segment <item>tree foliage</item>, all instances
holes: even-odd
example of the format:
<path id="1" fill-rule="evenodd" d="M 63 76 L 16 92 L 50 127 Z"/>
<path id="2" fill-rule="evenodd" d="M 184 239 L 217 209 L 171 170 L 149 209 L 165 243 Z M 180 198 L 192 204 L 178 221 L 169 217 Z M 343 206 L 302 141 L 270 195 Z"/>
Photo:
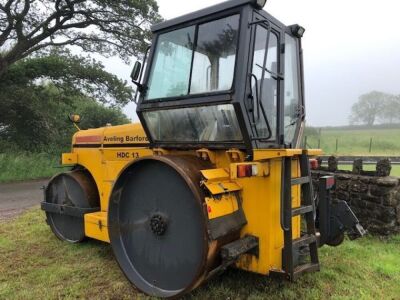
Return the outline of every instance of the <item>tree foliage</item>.
<path id="1" fill-rule="evenodd" d="M 129 123 L 129 119 L 122 113 L 120 108 L 114 107 L 107 107 L 86 96 L 77 96 L 65 95 L 60 92 L 57 87 L 50 84 L 30 89 L 21 89 L 16 91 L 13 98 L 9 98 L 7 102 L 0 102 L 0 152 L 18 151 L 21 150 L 33 152 L 57 152 L 64 151 L 70 146 L 72 134 L 76 131 L 68 119 L 69 113 L 77 113 L 82 115 L 83 119 L 80 125 L 82 129 L 93 128 L 104 126 L 108 123 L 115 125 Z"/>
<path id="2" fill-rule="evenodd" d="M 105 103 L 111 103 L 115 105 L 124 105 L 133 99 L 133 92 L 132 88 L 128 86 L 126 82 L 119 79 L 115 76 L 105 71 L 100 63 L 90 59 L 72 55 L 65 51 L 62 55 L 58 54 L 54 54 L 44 57 L 36 57 L 23 60 L 11 66 L 7 72 L 0 76 L 0 100 L 6 98 L 16 90 L 23 88 L 39 88 L 37 82 L 50 81 L 64 93 L 62 94 L 77 95 L 85 94 L 90 97 L 95 98 L 99 101 Z"/>
<path id="3" fill-rule="evenodd" d="M 150 36 L 149 26 L 153 23 L 159 21 L 158 8 L 155 0 L 123 0 L 119 1 L 105 0 L 1 0 L 0 8 L 0 74 L 4 73 L 11 64 L 34 53 L 53 47 L 63 47 L 67 45 L 77 46 L 87 52 L 101 53 L 106 56 L 112 56 L 117 55 L 126 60 L 133 55 L 137 56 L 144 51 L 147 46 Z"/>
<path id="4" fill-rule="evenodd" d="M 377 91 L 373 91 L 366 94 L 361 95 L 357 103 L 352 106 L 352 113 L 350 119 L 351 123 L 358 123 L 365 124 L 370 126 L 375 124 L 377 122 L 385 123 L 389 123 L 400 122 L 400 95 L 397 96 Z"/>
<path id="5" fill-rule="evenodd" d="M 120 111 L 120 105 L 128 102 L 132 96 L 132 90 L 114 76 L 104 71 L 100 65 L 87 59 L 72 57 L 64 57 L 53 55 L 49 57 L 25 59 L 11 66 L 9 70 L 1 77 L 0 84 L 0 142 L 2 146 L 0 150 L 8 148 L 15 148 L 32 151 L 49 150 L 49 147 L 55 147 L 54 151 L 69 146 L 73 129 L 67 118 L 69 113 L 81 113 L 84 117 L 82 128 L 93 128 L 106 125 L 108 122 L 114 125 L 130 122 Z M 113 103 L 113 107 L 107 107 L 99 103 L 95 99 Z"/>

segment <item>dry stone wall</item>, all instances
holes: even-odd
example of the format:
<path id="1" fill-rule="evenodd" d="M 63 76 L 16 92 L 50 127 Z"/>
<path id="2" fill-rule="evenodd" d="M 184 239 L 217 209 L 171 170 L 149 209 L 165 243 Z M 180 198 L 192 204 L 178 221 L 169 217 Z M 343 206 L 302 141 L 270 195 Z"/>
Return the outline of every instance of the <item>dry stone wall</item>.
<path id="1" fill-rule="evenodd" d="M 371 234 L 386 235 L 400 233 L 400 183 L 399 178 L 390 176 L 390 161 L 385 160 L 377 163 L 377 171 L 362 171 L 362 162 L 356 160 L 353 166 L 353 171 L 345 171 L 337 169 L 337 161 L 334 163 L 334 158 L 330 158 L 328 167 L 321 167 L 317 170 L 312 170 L 313 179 L 315 184 L 320 176 L 330 175 L 334 175 L 336 182 L 335 188 L 333 194 L 334 198 L 347 201 L 365 229 L 367 229 Z"/>

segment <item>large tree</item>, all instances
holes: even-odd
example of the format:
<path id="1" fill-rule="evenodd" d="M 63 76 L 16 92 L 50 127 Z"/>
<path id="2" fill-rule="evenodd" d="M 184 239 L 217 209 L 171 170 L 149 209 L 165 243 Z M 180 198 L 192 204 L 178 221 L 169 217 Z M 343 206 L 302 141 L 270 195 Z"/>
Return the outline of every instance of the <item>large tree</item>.
<path id="1" fill-rule="evenodd" d="M 18 90 L 37 89 L 42 86 L 41 82 L 52 82 L 64 94 L 83 94 L 96 99 L 101 102 L 113 105 L 122 106 L 128 103 L 133 97 L 133 89 L 129 87 L 125 81 L 121 81 L 118 77 L 105 71 L 102 64 L 91 59 L 73 55 L 68 52 L 57 52 L 44 57 L 35 57 L 22 60 L 15 64 L 9 67 L 8 71 L 0 77 L 0 102 L 9 98 Z"/>
<path id="2" fill-rule="evenodd" d="M 109 56 L 117 55 L 126 60 L 131 56 L 138 55 L 144 51 L 150 38 L 149 25 L 159 20 L 158 8 L 155 0 L 23 0 L 0 0 L 0 75 L 4 73 L 11 64 L 36 52 L 45 50 L 51 47 L 63 47 L 67 45 L 77 46 L 87 52 L 94 52 Z"/>
<path id="3" fill-rule="evenodd" d="M 124 117 L 119 107 L 132 99 L 132 89 L 114 75 L 105 72 L 100 64 L 90 60 L 64 53 L 45 57 L 36 57 L 24 59 L 10 66 L 8 71 L 1 77 L 0 84 L 0 152 L 15 148 L 39 151 L 44 150 L 48 151 L 52 147 L 59 149 L 69 145 L 73 129 L 67 120 L 67 115 L 74 112 L 83 114 L 84 120 L 82 124 L 83 128 L 103 126 L 107 123 L 118 124 L 127 123 L 128 119 Z"/>
<path id="4" fill-rule="evenodd" d="M 397 96 L 393 95 L 388 95 L 386 100 L 382 111 L 380 115 L 380 118 L 381 122 L 392 124 L 395 123 L 399 123 L 400 119 L 400 95 Z"/>
<path id="5" fill-rule="evenodd" d="M 372 126 L 381 115 L 385 107 L 387 99 L 391 96 L 388 94 L 376 91 L 371 92 L 360 96 L 358 102 L 352 106 L 351 123 L 360 123 Z"/>

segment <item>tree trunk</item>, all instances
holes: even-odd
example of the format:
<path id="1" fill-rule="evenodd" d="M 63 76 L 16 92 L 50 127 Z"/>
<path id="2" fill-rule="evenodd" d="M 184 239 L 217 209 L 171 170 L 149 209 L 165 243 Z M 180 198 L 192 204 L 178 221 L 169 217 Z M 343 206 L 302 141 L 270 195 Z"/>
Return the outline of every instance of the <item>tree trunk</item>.
<path id="1" fill-rule="evenodd" d="M 7 61 L 3 59 L 0 59 L 0 78 L 7 70 L 9 65 Z"/>

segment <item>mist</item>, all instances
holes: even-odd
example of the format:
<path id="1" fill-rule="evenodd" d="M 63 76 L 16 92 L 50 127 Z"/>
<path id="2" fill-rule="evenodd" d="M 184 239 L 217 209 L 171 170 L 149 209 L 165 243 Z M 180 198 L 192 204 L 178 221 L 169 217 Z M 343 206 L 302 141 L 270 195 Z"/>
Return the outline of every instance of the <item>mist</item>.
<path id="1" fill-rule="evenodd" d="M 312 0 L 303 1 L 295 0 L 269 0 L 264 9 L 286 25 L 298 23 L 307 29 L 303 39 L 305 74 L 305 91 L 307 124 L 313 126 L 335 126 L 348 124 L 351 107 L 358 99 L 360 95 L 375 90 L 400 95 L 400 34 L 398 22 L 398 13 L 400 9 L 400 2 L 393 0 L 374 1 L 370 0 L 351 0 L 322 1 Z M 173 18 L 223 1 L 207 0 L 200 1 L 158 0 L 161 15 L 166 19 Z M 124 64 L 117 58 L 106 59 L 100 58 L 107 70 L 128 81 L 131 67 Z M 124 107 L 124 112 L 135 121 L 137 120 L 134 102 Z"/>

